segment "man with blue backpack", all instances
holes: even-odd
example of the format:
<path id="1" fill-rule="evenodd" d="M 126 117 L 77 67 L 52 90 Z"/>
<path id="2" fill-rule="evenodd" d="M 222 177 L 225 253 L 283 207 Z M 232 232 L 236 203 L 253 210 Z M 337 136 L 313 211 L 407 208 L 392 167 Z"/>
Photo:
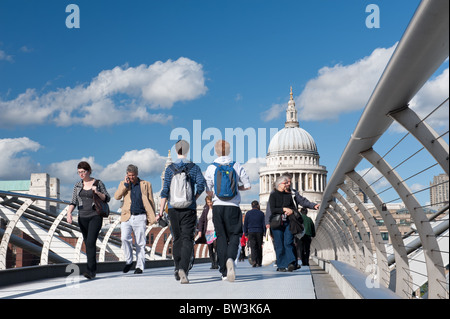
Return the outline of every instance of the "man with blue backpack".
<path id="1" fill-rule="evenodd" d="M 235 276 L 234 261 L 237 255 L 242 234 L 242 213 L 239 206 L 241 198 L 239 191 L 249 190 L 251 186 L 249 178 L 245 170 L 240 164 L 235 162 L 229 157 L 230 149 L 230 144 L 223 140 L 218 140 L 215 145 L 215 152 L 218 157 L 214 160 L 213 164 L 209 165 L 205 173 L 207 192 L 213 199 L 213 220 L 217 238 L 217 251 L 219 270 L 222 275 L 222 279 L 232 282 L 235 280 Z"/>
<path id="2" fill-rule="evenodd" d="M 163 215 L 166 204 L 168 201 L 168 213 L 170 221 L 173 238 L 173 255 L 175 266 L 175 278 L 183 284 L 189 283 L 188 277 L 188 273 L 193 250 L 195 229 L 197 220 L 196 207 L 196 201 L 201 194 L 205 189 L 205 180 L 199 166 L 185 158 L 190 148 L 188 142 L 181 140 L 175 144 L 175 149 L 179 158 L 175 162 L 168 166 L 165 171 L 163 188 L 161 192 L 160 211 L 156 219 L 159 220 Z"/>

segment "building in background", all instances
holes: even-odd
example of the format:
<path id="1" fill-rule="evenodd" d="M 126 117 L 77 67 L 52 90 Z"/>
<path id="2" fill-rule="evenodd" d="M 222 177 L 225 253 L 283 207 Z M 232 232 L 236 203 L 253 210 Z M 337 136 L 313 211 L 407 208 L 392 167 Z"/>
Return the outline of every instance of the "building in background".
<path id="1" fill-rule="evenodd" d="M 60 180 L 55 177 L 51 177 L 46 173 L 32 173 L 29 180 L 0 181 L 0 190 L 44 197 L 51 198 L 60 199 Z M 34 205 L 43 209 L 48 210 L 52 212 L 58 212 L 60 208 L 59 204 L 46 201 L 37 201 Z"/>
<path id="2" fill-rule="evenodd" d="M 449 201 L 449 176 L 445 174 L 441 174 L 433 177 L 433 181 L 430 184 L 431 188 L 430 189 L 430 205 L 437 209 L 443 208 L 444 206 L 448 205 Z"/>
<path id="3" fill-rule="evenodd" d="M 346 176 L 345 182 L 346 186 L 347 184 L 355 194 L 360 200 L 361 202 L 366 204 L 369 202 L 368 197 L 353 180 L 347 177 Z M 346 195 L 346 200 L 352 203 L 354 203 L 354 202 L 350 197 Z"/>
<path id="4" fill-rule="evenodd" d="M 291 86 L 290 97 L 286 111 L 286 118 L 285 127 L 278 132 L 271 140 L 266 158 L 266 166 L 261 168 L 259 173 L 260 177 L 260 198 L 261 208 L 266 207 L 271 192 L 274 188 L 274 183 L 277 177 L 288 172 L 292 177 L 291 184 L 292 188 L 298 190 L 300 194 L 312 202 L 321 203 L 327 180 L 327 171 L 325 166 L 320 165 L 319 160 L 320 158 L 316 144 L 312 136 L 305 130 L 300 127 L 296 108 Z M 316 216 L 315 211 L 310 210 L 309 216 L 314 220 Z"/>

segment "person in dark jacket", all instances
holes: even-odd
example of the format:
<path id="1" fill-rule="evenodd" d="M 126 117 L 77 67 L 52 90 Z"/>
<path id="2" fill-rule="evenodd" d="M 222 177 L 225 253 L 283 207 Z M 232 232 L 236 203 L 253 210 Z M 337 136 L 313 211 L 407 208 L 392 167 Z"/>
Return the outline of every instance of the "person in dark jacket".
<path id="1" fill-rule="evenodd" d="M 295 204 L 298 211 L 298 207 L 307 208 L 316 210 L 319 209 L 320 205 L 309 201 L 308 199 L 300 195 L 297 190 L 291 188 L 291 182 L 292 176 L 289 174 L 282 175 L 289 179 L 288 180 L 286 190 L 289 193 L 294 197 Z M 296 259 L 302 259 L 302 245 L 301 240 L 303 237 L 299 238 L 298 236 L 294 236 L 294 247 L 295 245 L 294 254 L 296 255 Z M 305 227 L 303 217 L 308 216 L 301 214 L 297 214 L 300 215 L 301 223 L 303 224 L 303 228 Z M 301 268 L 300 267 L 297 260 L 296 264 L 297 268 Z M 302 262 L 303 265 L 307 265 L 306 264 Z M 309 261 L 309 254 L 308 259 Z"/>
<path id="2" fill-rule="evenodd" d="M 308 208 L 302 208 L 301 211 L 305 233 L 303 237 L 299 240 L 299 255 L 303 266 L 309 266 L 310 248 L 311 242 L 313 237 L 315 237 L 315 227 L 313 222 L 311 218 L 307 216 Z"/>
<path id="3" fill-rule="evenodd" d="M 269 219 L 270 221 L 279 220 L 279 224 L 275 227 L 272 225 L 271 229 L 274 240 L 275 249 L 277 258 L 277 271 L 294 271 L 297 267 L 297 261 L 294 252 L 294 238 L 290 230 L 289 224 L 290 224 L 289 216 L 293 214 L 296 207 L 293 199 L 290 193 L 286 192 L 287 185 L 289 179 L 284 176 L 279 176 L 275 182 L 275 190 L 269 195 L 268 208 L 269 206 L 271 215 Z"/>
<path id="4" fill-rule="evenodd" d="M 244 234 L 248 239 L 250 244 L 251 252 L 251 256 L 253 263 L 253 267 L 261 267 L 262 261 L 262 251 L 263 237 L 265 233 L 265 218 L 264 214 L 260 209 L 260 204 L 256 200 L 251 203 L 252 209 L 246 213 L 244 223 Z"/>
<path id="5" fill-rule="evenodd" d="M 217 256 L 217 237 L 215 232 L 214 225 L 212 218 L 213 213 L 212 210 L 212 196 L 206 196 L 205 201 L 206 205 L 204 207 L 201 217 L 199 218 L 198 229 L 198 238 L 196 243 L 203 243 L 208 245 L 210 259 L 211 259 L 211 269 L 218 269 Z"/>
<path id="6" fill-rule="evenodd" d="M 299 206 L 315 210 L 319 209 L 320 205 L 309 201 L 308 199 L 300 195 L 297 190 L 291 188 L 291 182 L 292 176 L 287 173 L 280 176 L 285 180 L 286 184 L 285 192 L 289 193 L 294 199 L 294 205 L 297 210 Z M 294 254 L 297 260 L 301 255 L 299 251 L 300 247 L 299 239 L 294 236 Z M 270 210 L 271 209 L 270 205 L 267 205 L 266 215 L 265 218 L 266 228 L 270 227 L 270 218 L 272 214 Z M 295 266 L 296 268 L 300 268 L 296 259 Z"/>
<path id="7" fill-rule="evenodd" d="M 196 209 L 197 205 L 196 201 L 205 189 L 205 180 L 199 166 L 189 161 L 186 157 L 189 151 L 189 143 L 184 140 L 179 140 L 175 145 L 178 159 L 172 164 L 167 167 L 164 174 L 164 179 L 163 188 L 160 194 L 160 211 L 158 216 L 156 216 L 156 221 L 162 218 L 167 202 L 168 204 L 168 213 L 170 221 L 173 238 L 173 258 L 175 266 L 174 276 L 176 280 L 180 280 L 180 284 L 189 284 L 188 273 L 190 268 L 193 255 L 195 229 L 197 221 L 197 216 Z M 175 175 L 175 170 L 179 171 L 184 169 L 187 170 L 192 190 L 192 200 L 190 205 L 185 208 L 177 208 L 173 207 L 170 199 L 171 182 Z"/>

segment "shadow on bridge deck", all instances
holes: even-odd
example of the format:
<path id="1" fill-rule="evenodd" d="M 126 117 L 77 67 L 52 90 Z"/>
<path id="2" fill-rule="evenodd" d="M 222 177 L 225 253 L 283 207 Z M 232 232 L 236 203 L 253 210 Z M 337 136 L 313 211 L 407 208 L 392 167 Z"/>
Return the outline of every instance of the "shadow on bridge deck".
<path id="1" fill-rule="evenodd" d="M 0 298 L 15 299 L 135 299 L 273 299 L 316 299 L 316 292 L 310 267 L 304 267 L 291 273 L 280 273 L 272 266 L 257 268 L 252 268 L 248 262 L 239 262 L 236 268 L 236 282 L 222 281 L 218 270 L 209 270 L 210 264 L 196 264 L 189 274 L 190 284 L 184 285 L 174 279 L 172 267 L 146 269 L 143 274 L 136 275 L 131 272 L 127 274 L 119 272 L 99 273 L 95 279 L 90 281 L 81 276 L 72 276 L 49 279 L 14 285 L 0 289 Z M 322 285 L 324 276 L 318 277 L 321 273 L 316 269 L 314 273 L 318 284 Z M 332 298 L 337 295 L 328 295 L 323 298 Z"/>

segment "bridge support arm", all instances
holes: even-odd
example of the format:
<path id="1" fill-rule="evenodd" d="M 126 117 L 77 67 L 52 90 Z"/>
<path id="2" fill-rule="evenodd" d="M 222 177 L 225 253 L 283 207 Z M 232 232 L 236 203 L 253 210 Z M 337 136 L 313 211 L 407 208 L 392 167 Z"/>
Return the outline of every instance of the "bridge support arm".
<path id="1" fill-rule="evenodd" d="M 444 298 L 447 294 L 445 288 L 441 283 L 446 281 L 443 262 L 438 243 L 435 235 L 428 219 L 423 209 L 415 197 L 411 192 L 408 186 L 402 180 L 395 170 L 376 152 L 371 149 L 360 154 L 379 170 L 396 191 L 409 211 L 414 222 L 421 240 L 424 249 L 428 278 L 429 298 Z"/>

